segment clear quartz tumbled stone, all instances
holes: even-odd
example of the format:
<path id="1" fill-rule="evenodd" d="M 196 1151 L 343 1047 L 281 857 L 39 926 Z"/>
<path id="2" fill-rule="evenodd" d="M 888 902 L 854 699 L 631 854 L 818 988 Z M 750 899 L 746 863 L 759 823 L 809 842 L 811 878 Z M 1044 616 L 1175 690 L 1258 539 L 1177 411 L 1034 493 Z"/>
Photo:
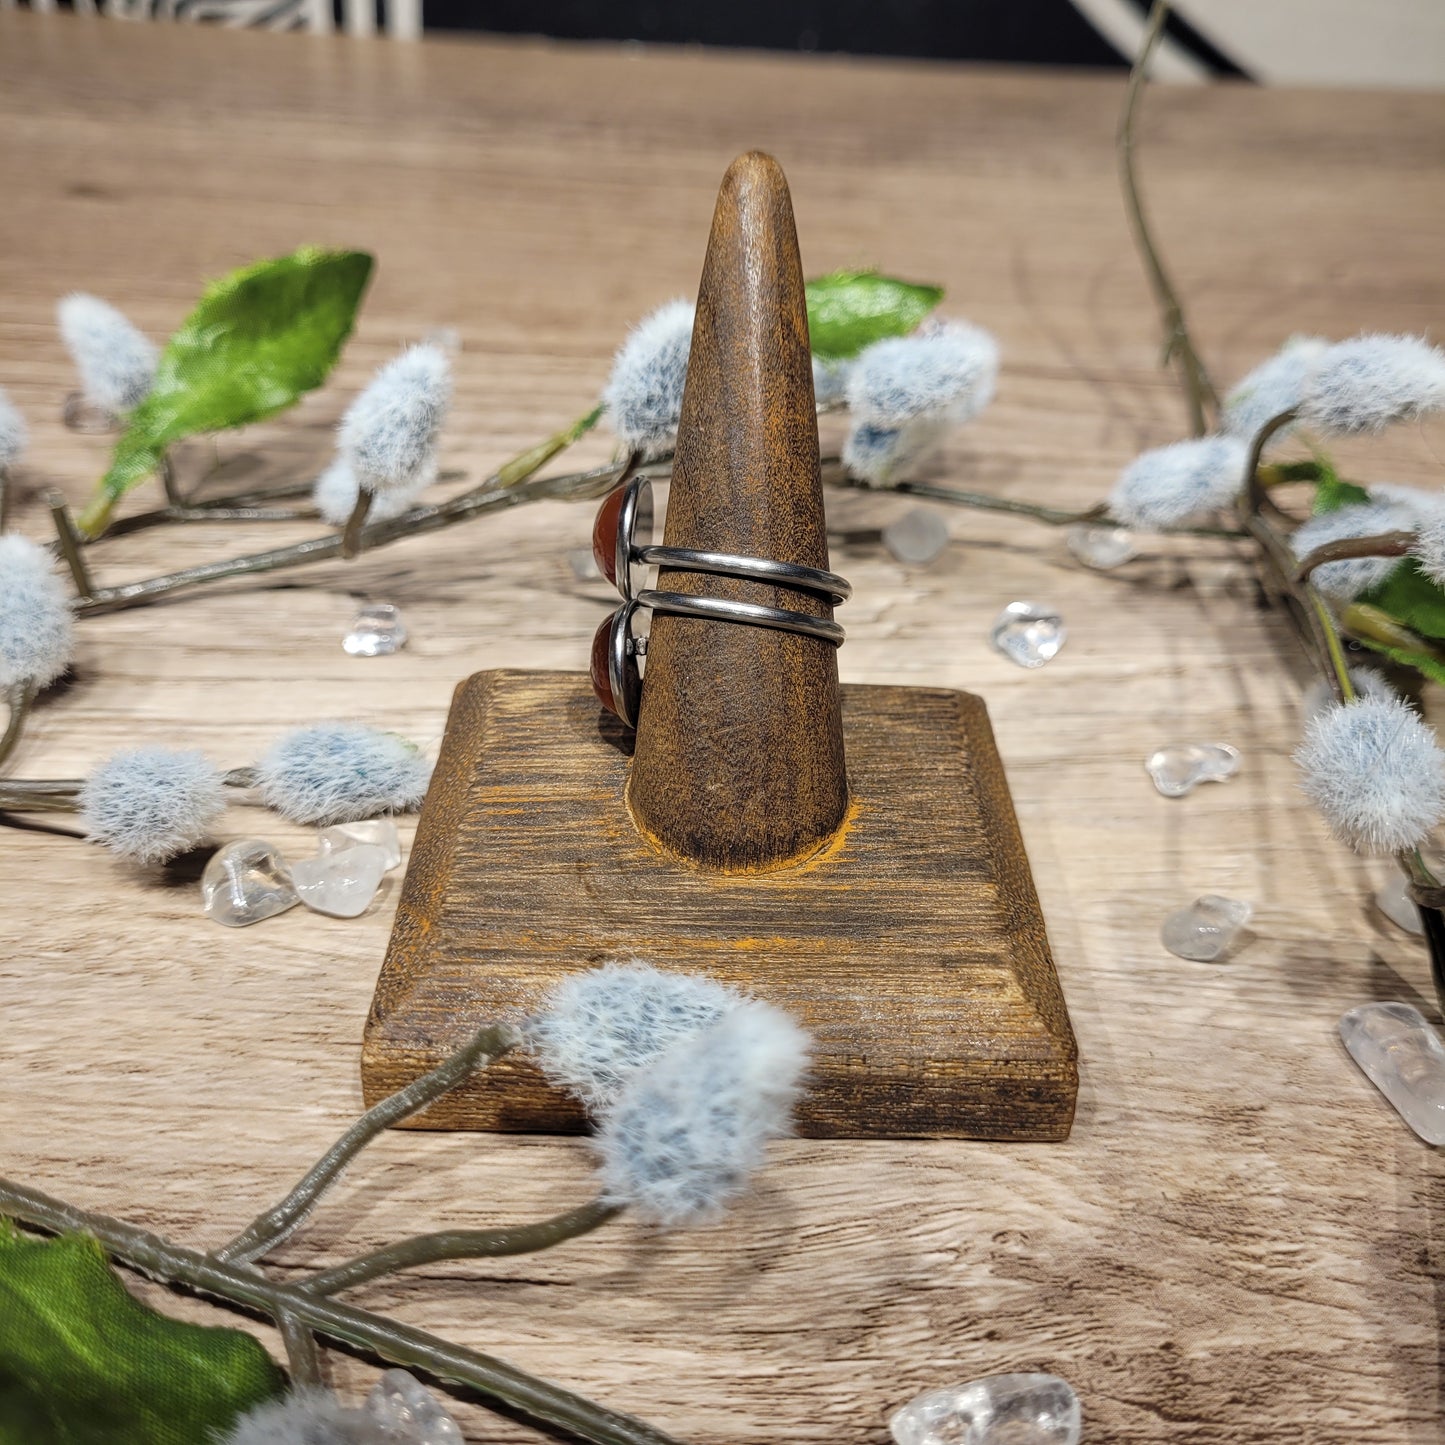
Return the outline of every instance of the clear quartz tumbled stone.
<path id="1" fill-rule="evenodd" d="M 1345 1013 L 1338 1024 L 1341 1038 L 1351 1057 L 1418 1136 L 1434 1146 L 1445 1145 L 1445 1046 L 1423 1015 L 1411 1005 L 1393 1002 L 1368 1004 Z"/>
<path id="2" fill-rule="evenodd" d="M 203 911 L 216 922 L 231 927 L 244 927 L 274 916 L 295 906 L 300 900 L 285 860 L 276 848 L 264 840 L 252 838 L 234 841 L 221 848 L 208 862 L 201 879 Z"/>
<path id="3" fill-rule="evenodd" d="M 318 852 L 323 855 L 345 850 L 359 844 L 368 844 L 381 848 L 386 856 L 386 871 L 391 871 L 400 865 L 401 851 L 396 825 L 390 817 L 372 819 L 331 825 L 321 832 L 318 842 Z"/>
<path id="4" fill-rule="evenodd" d="M 1043 604 L 1026 601 L 1014 601 L 1000 613 L 991 630 L 990 641 L 994 649 L 1020 666 L 1028 668 L 1040 667 L 1055 657 L 1064 644 L 1067 634 L 1063 620 L 1056 610 Z"/>
<path id="5" fill-rule="evenodd" d="M 918 1397 L 892 1415 L 888 1425 L 896 1445 L 1077 1445 L 1081 1435 L 1082 1417 L 1079 1401 L 1072 1387 L 1059 1377 L 1039 1372 L 989 1376 L 958 1387 L 935 1390 Z"/>
<path id="6" fill-rule="evenodd" d="M 1215 961 L 1224 954 L 1252 915 L 1253 908 L 1250 903 L 1217 895 L 1203 895 L 1192 904 L 1168 915 L 1161 929 L 1161 940 L 1167 950 L 1179 957 L 1193 961 Z"/>
<path id="7" fill-rule="evenodd" d="M 881 536 L 885 547 L 894 560 L 906 566 L 925 566 L 935 560 L 948 544 L 950 534 L 946 523 L 935 510 L 915 506 L 882 528 Z"/>
<path id="8" fill-rule="evenodd" d="M 364 1408 L 367 1415 L 383 1429 L 386 1439 L 400 1445 L 464 1445 L 464 1438 L 458 1425 L 430 1391 L 406 1370 L 394 1369 L 385 1372 L 369 1394 Z"/>
<path id="9" fill-rule="evenodd" d="M 1410 895 L 1408 882 L 1403 874 L 1397 873 L 1373 895 L 1376 906 L 1389 920 L 1405 931 L 1422 936 L 1424 929 L 1419 909 Z"/>
<path id="10" fill-rule="evenodd" d="M 384 603 L 373 603 L 365 606 L 358 611 L 342 641 L 343 648 L 349 655 L 370 657 L 394 654 L 406 645 L 408 633 L 399 609 L 395 605 Z"/>
<path id="11" fill-rule="evenodd" d="M 1071 554 L 1085 565 L 1098 570 L 1113 569 L 1133 559 L 1138 553 L 1137 543 L 1133 534 L 1124 529 L 1105 524 L 1091 523 L 1077 523 L 1069 528 L 1066 537 L 1066 544 Z"/>
<path id="12" fill-rule="evenodd" d="M 579 582 L 594 582 L 603 579 L 591 547 L 574 549 L 567 553 L 567 562 L 574 578 Z"/>
<path id="13" fill-rule="evenodd" d="M 1145 762 L 1145 766 L 1158 792 L 1165 797 L 1176 798 L 1185 796 L 1201 783 L 1224 781 L 1234 776 L 1240 766 L 1240 755 L 1237 749 L 1225 743 L 1169 744 L 1153 752 Z"/>
<path id="14" fill-rule="evenodd" d="M 324 849 L 314 858 L 298 860 L 292 867 L 292 881 L 302 903 L 314 911 L 337 917 L 349 918 L 359 916 L 373 900 L 387 871 L 387 855 L 383 848 L 368 843 L 353 843 L 350 847 L 335 850 Z"/>

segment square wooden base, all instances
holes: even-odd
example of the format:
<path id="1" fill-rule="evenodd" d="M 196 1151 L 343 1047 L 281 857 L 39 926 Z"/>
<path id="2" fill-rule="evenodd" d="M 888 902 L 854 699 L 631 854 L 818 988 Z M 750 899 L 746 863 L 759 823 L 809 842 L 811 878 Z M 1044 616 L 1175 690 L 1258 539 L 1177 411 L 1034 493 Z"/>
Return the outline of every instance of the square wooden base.
<path id="1" fill-rule="evenodd" d="M 488 1019 L 521 1017 L 564 975 L 631 955 L 664 967 L 707 972 L 794 1012 L 815 1035 L 815 1067 L 798 1119 L 800 1133 L 816 1137 L 951 1136 L 1054 1141 L 1068 1136 L 1077 1094 L 1077 1051 L 983 701 L 960 691 L 844 686 L 842 718 L 853 810 L 839 839 L 806 863 L 771 873 L 728 877 L 702 872 L 661 853 L 637 832 L 624 801 L 630 739 L 598 707 L 582 674 L 496 671 L 474 675 L 458 687 L 365 1034 L 361 1075 L 369 1104 L 434 1066 Z M 576 1131 L 585 1123 L 576 1102 L 547 1084 L 526 1056 L 512 1054 L 412 1121 L 423 1128 Z"/>

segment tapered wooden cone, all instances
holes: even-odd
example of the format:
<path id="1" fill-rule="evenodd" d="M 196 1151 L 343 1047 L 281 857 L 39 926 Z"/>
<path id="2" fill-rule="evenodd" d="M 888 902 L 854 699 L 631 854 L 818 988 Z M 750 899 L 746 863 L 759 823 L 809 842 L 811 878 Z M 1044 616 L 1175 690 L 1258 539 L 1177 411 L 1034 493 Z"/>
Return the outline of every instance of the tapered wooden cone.
<path id="1" fill-rule="evenodd" d="M 722 182 L 701 281 L 663 540 L 669 545 L 743 554 L 827 568 L 828 560 L 805 295 L 789 191 L 780 166 L 756 151 L 736 159 Z M 841 827 L 848 805 L 835 647 L 819 639 L 737 623 L 658 615 L 653 619 L 628 799 L 638 826 L 668 849 L 707 867 L 746 872 L 809 855 Z M 832 616 L 827 600 L 805 591 L 698 573 L 663 570 L 660 589 L 731 599 Z"/>

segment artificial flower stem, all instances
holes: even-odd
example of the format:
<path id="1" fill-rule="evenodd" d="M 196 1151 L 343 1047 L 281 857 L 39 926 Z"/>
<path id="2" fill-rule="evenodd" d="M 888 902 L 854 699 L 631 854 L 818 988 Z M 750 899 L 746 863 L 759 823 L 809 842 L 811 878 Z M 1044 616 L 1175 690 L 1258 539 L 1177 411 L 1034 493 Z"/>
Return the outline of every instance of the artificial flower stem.
<path id="1" fill-rule="evenodd" d="M 1343 628 L 1349 635 L 1384 647 L 1410 652 L 1422 653 L 1445 664 L 1445 651 L 1426 638 L 1405 627 L 1388 614 L 1373 605 L 1356 601 L 1348 604 L 1343 610 L 1340 621 Z"/>
<path id="2" fill-rule="evenodd" d="M 64 1203 L 22 1185 L 0 1179 L 0 1214 L 53 1234 L 83 1232 L 92 1235 L 112 1257 L 147 1276 L 276 1318 L 286 1312 L 317 1333 L 362 1356 L 378 1356 L 401 1367 L 421 1370 L 451 1384 L 474 1390 L 556 1433 L 600 1445 L 677 1445 L 677 1441 L 639 1420 L 612 1411 L 494 1357 L 468 1350 L 405 1324 L 268 1279 L 257 1271 L 180 1247 L 132 1225 Z"/>
<path id="3" fill-rule="evenodd" d="M 52 491 L 48 496 L 47 501 L 56 533 L 59 550 L 70 572 L 78 601 L 83 602 L 91 598 L 95 591 L 82 548 L 82 541 L 65 499 L 59 492 Z"/>
<path id="4" fill-rule="evenodd" d="M 0 779 L 0 809 L 12 812 L 76 812 L 80 811 L 79 794 L 83 785 L 82 780 L 46 780 Z"/>
<path id="5" fill-rule="evenodd" d="M 1317 667 L 1330 682 L 1337 699 L 1343 701 L 1352 688 L 1347 669 L 1336 665 L 1336 656 L 1343 662 L 1343 655 L 1333 617 L 1314 588 L 1294 577 L 1294 558 L 1286 542 L 1259 513 L 1252 510 L 1241 500 L 1241 519 L 1247 531 L 1258 542 L 1263 562 L 1277 594 L 1287 600 L 1296 616 L 1304 642 L 1313 651 Z"/>
<path id="6" fill-rule="evenodd" d="M 1414 531 L 1398 530 L 1369 536 L 1346 538 L 1326 543 L 1314 549 L 1300 561 L 1295 574 L 1299 581 L 1307 580 L 1316 568 L 1329 562 L 1364 557 L 1398 557 L 1408 555 L 1418 539 Z"/>
<path id="7" fill-rule="evenodd" d="M 299 1387 L 317 1388 L 324 1385 L 320 1353 L 315 1337 L 310 1328 L 289 1311 L 278 1311 L 276 1322 L 286 1351 L 293 1389 Z"/>
<path id="8" fill-rule="evenodd" d="M 623 1207 L 594 1200 L 585 1206 L 530 1225 L 481 1230 L 440 1231 L 408 1238 L 321 1272 L 306 1280 L 300 1287 L 310 1294 L 333 1295 L 368 1281 L 407 1269 L 439 1261 L 519 1255 L 550 1248 L 595 1230 L 621 1213 Z"/>
<path id="9" fill-rule="evenodd" d="M 356 501 L 342 531 L 340 553 L 341 557 L 346 560 L 354 559 L 362 550 L 363 542 L 362 535 L 366 520 L 374 500 L 374 494 L 369 488 L 361 487 L 358 491 Z"/>
<path id="10" fill-rule="evenodd" d="M 1183 309 L 1154 244 L 1144 209 L 1134 169 L 1134 141 L 1137 112 L 1147 77 L 1148 66 L 1161 37 L 1169 7 L 1165 0 L 1155 0 L 1139 54 L 1131 70 L 1116 139 L 1116 152 L 1126 212 L 1161 315 L 1165 338 L 1164 361 L 1177 360 L 1195 437 L 1207 433 L 1206 405 L 1218 414 L 1220 401 L 1207 371 L 1191 341 Z"/>
<path id="11" fill-rule="evenodd" d="M 1313 609 L 1324 639 L 1334 676 L 1334 684 L 1341 702 L 1353 702 L 1357 695 L 1344 653 L 1338 629 L 1333 614 L 1324 599 L 1312 586 L 1307 592 L 1308 600 Z"/>
<path id="12" fill-rule="evenodd" d="M 8 709 L 8 719 L 4 734 L 0 738 L 0 767 L 6 762 L 19 742 L 28 713 L 36 693 L 34 683 L 28 680 L 21 680 L 10 685 L 6 690 L 6 702 Z"/>
<path id="13" fill-rule="evenodd" d="M 1267 506 L 1279 511 L 1269 499 L 1261 475 L 1261 457 L 1264 448 L 1274 434 L 1295 420 L 1296 414 L 1295 409 L 1289 409 L 1272 417 L 1262 425 L 1252 438 L 1247 454 L 1243 478 L 1242 493 L 1244 502 L 1251 512 L 1258 513 Z"/>
<path id="14" fill-rule="evenodd" d="M 508 485 L 500 484 L 496 475 L 476 488 L 442 503 L 417 507 L 393 519 L 369 523 L 362 530 L 362 540 L 368 551 L 406 536 L 438 531 L 489 511 L 539 499 L 589 499 L 610 490 L 625 463 L 620 462 L 587 471 L 546 478 L 530 478 Z M 214 563 L 203 564 L 165 575 L 98 589 L 76 606 L 77 615 L 84 616 L 146 604 L 157 597 L 218 580 L 267 573 L 309 563 L 333 559 L 340 555 L 341 536 L 336 532 L 281 548 Z"/>
<path id="15" fill-rule="evenodd" d="M 161 456 L 158 471 L 168 508 L 184 508 L 187 504 L 188 500 L 181 490 L 169 452 L 163 452 Z"/>
<path id="16" fill-rule="evenodd" d="M 281 1202 L 257 1216 L 242 1233 L 212 1254 L 215 1259 L 225 1262 L 246 1262 L 259 1259 L 287 1237 L 304 1219 L 354 1156 L 382 1131 L 425 1108 L 477 1069 L 484 1067 L 516 1046 L 521 1036 L 513 1025 L 503 1023 L 487 1026 L 433 1070 L 377 1103 L 346 1130 Z"/>
<path id="17" fill-rule="evenodd" d="M 529 450 L 520 454 L 502 467 L 495 476 L 495 483 L 503 487 L 514 485 L 535 473 L 543 465 L 578 440 L 595 426 L 606 410 L 600 404 L 577 420 Z"/>

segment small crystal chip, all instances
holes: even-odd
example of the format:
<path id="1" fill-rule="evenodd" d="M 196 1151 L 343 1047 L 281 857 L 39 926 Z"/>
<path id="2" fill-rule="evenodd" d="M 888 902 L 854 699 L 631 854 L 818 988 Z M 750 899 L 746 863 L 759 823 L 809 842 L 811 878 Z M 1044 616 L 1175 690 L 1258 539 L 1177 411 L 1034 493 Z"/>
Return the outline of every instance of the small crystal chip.
<path id="1" fill-rule="evenodd" d="M 1016 601 L 1010 603 L 998 616 L 991 631 L 990 641 L 994 649 L 1020 666 L 1027 668 L 1040 667 L 1055 657 L 1064 644 L 1067 634 L 1063 620 L 1056 610 L 1043 604 L 1027 601 Z"/>
<path id="2" fill-rule="evenodd" d="M 394 654 L 406 645 L 408 633 L 398 608 L 392 604 L 376 603 L 365 606 L 359 610 L 342 641 L 343 648 L 349 655 L 370 657 Z"/>
<path id="3" fill-rule="evenodd" d="M 382 818 L 337 824 L 324 828 L 319 837 L 319 854 L 324 855 L 341 851 L 359 844 L 368 844 L 381 848 L 386 856 L 386 872 L 399 866 L 401 859 L 400 845 L 395 822 L 390 818 Z"/>
<path id="4" fill-rule="evenodd" d="M 118 415 L 106 408 L 89 401 L 82 392 L 77 391 L 67 394 L 62 406 L 62 421 L 67 429 L 84 434 L 97 434 L 121 431 L 123 423 Z"/>
<path id="5" fill-rule="evenodd" d="M 1113 569 L 1133 559 L 1139 552 L 1134 535 L 1127 530 L 1104 524 L 1078 523 L 1068 528 L 1066 543 L 1071 554 L 1085 565 L 1098 570 Z"/>
<path id="6" fill-rule="evenodd" d="M 368 1396 L 365 1407 L 366 1414 L 381 1427 L 388 1442 L 395 1441 L 397 1445 L 464 1445 L 464 1438 L 458 1425 L 430 1392 L 406 1370 L 392 1369 L 383 1374 Z"/>
<path id="7" fill-rule="evenodd" d="M 1405 931 L 1418 935 L 1423 934 L 1424 928 L 1419 909 L 1410 894 L 1408 882 L 1403 874 L 1396 873 L 1374 896 L 1376 907 L 1392 922 Z"/>
<path id="8" fill-rule="evenodd" d="M 603 575 L 597 563 L 591 548 L 578 548 L 567 552 L 567 561 L 574 578 L 579 582 L 593 582 L 601 580 Z"/>
<path id="9" fill-rule="evenodd" d="M 337 917 L 349 918 L 359 916 L 373 900 L 387 871 L 387 855 L 383 848 L 368 843 L 354 843 L 349 847 L 333 850 L 325 847 L 315 858 L 299 860 L 292 866 L 292 878 L 301 902 L 314 911 Z"/>
<path id="10" fill-rule="evenodd" d="M 201 879 L 203 911 L 216 922 L 231 927 L 245 927 L 293 908 L 300 900 L 284 858 L 274 846 L 260 839 L 251 838 L 231 842 L 220 849 L 208 862 Z"/>
<path id="11" fill-rule="evenodd" d="M 1421 1013 L 1411 1005 L 1393 1002 L 1367 1004 L 1345 1013 L 1338 1024 L 1341 1038 L 1352 1058 L 1418 1136 L 1434 1146 L 1445 1145 L 1445 1046 Z"/>
<path id="12" fill-rule="evenodd" d="M 1191 905 L 1169 914 L 1161 928 L 1161 940 L 1167 950 L 1179 957 L 1193 961 L 1215 961 L 1223 955 L 1252 915 L 1253 908 L 1250 903 L 1217 895 L 1203 895 Z"/>
<path id="13" fill-rule="evenodd" d="M 885 548 L 896 561 L 906 566 L 924 566 L 936 559 L 948 544 L 950 534 L 946 523 L 935 510 L 915 506 L 882 528 L 881 535 Z"/>
<path id="14" fill-rule="evenodd" d="M 1165 797 L 1174 798 L 1185 796 L 1201 783 L 1226 780 L 1234 776 L 1240 766 L 1240 754 L 1232 745 L 1220 743 L 1169 744 L 1153 752 L 1146 761 L 1145 766 L 1158 792 Z"/>
<path id="15" fill-rule="evenodd" d="M 893 1414 L 888 1425 L 896 1445 L 1076 1445 L 1081 1436 L 1082 1414 L 1077 1395 L 1069 1384 L 1057 1376 L 1040 1373 L 990 1375 L 961 1386 L 931 1391 L 915 1399 Z"/>

